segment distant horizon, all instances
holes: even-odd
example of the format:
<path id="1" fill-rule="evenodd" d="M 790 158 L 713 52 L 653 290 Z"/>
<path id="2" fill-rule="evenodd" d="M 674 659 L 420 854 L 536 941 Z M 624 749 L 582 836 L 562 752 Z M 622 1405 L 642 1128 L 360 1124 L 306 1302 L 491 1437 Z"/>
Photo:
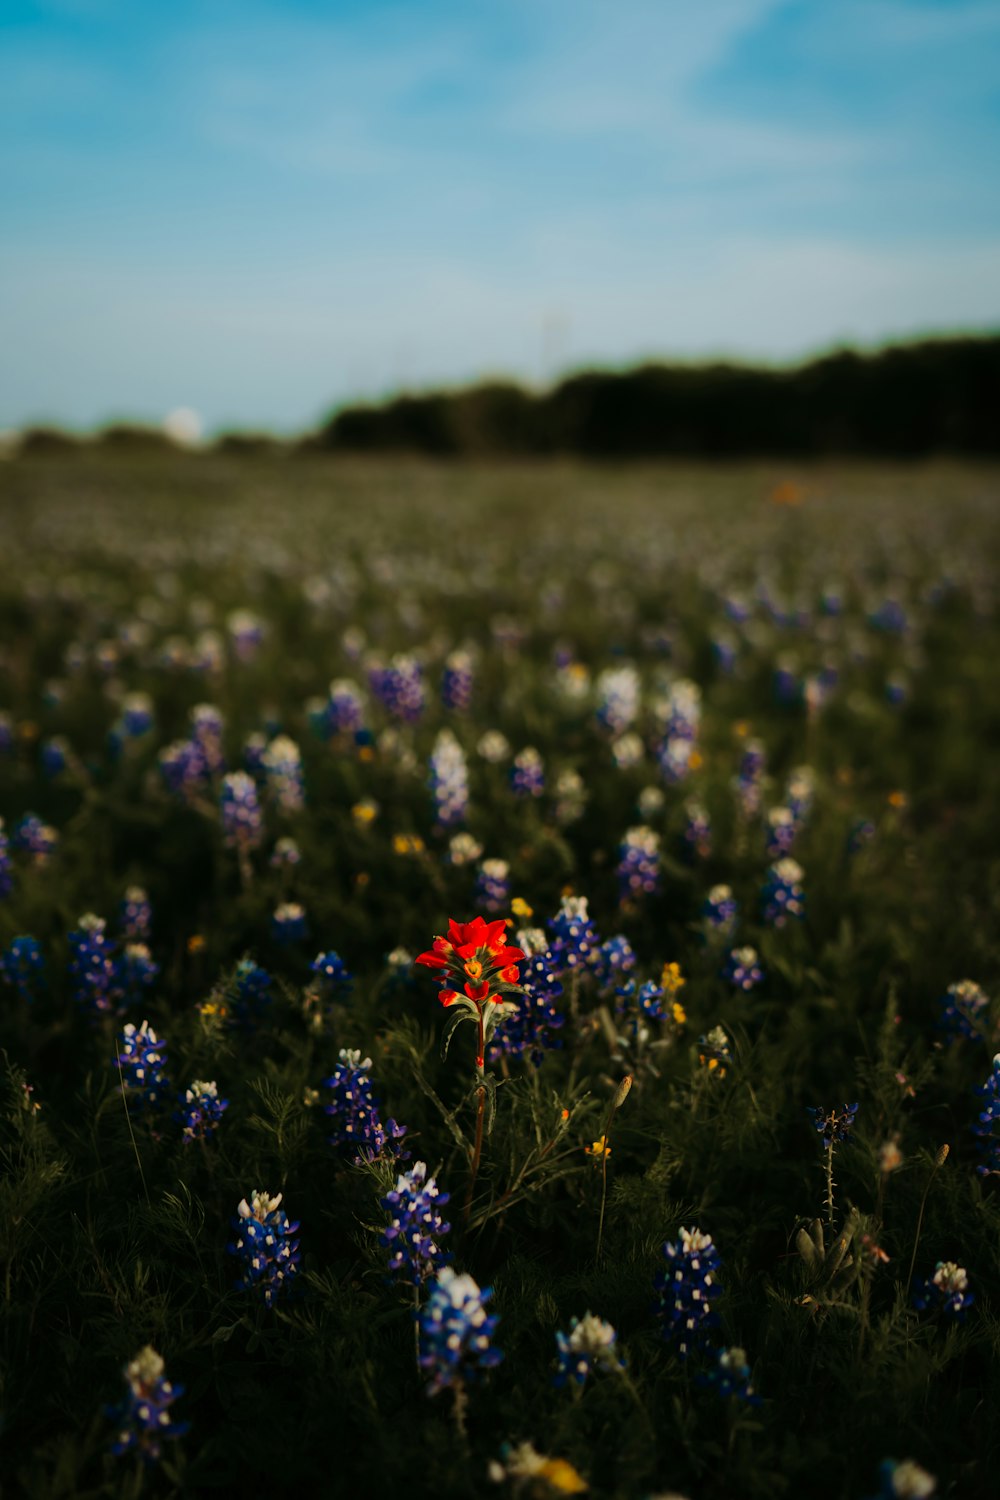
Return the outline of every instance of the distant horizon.
<path id="1" fill-rule="evenodd" d="M 143 414 L 132 411 L 116 411 L 88 426 L 68 424 L 45 418 L 27 421 L 17 427 L 0 427 L 0 437 L 11 437 L 35 430 L 49 430 L 85 440 L 117 427 L 160 432 L 169 429 L 171 418 L 199 418 L 198 441 L 209 443 L 228 435 L 273 437 L 280 440 L 308 436 L 341 411 L 364 407 L 382 407 L 400 399 L 453 394 L 491 384 L 514 385 L 533 395 L 542 395 L 577 377 L 589 374 L 621 374 L 647 366 L 694 368 L 725 366 L 759 370 L 792 371 L 843 352 L 873 357 L 886 350 L 954 340 L 1000 340 L 1000 318 L 995 327 L 931 329 L 865 342 L 837 341 L 788 357 L 758 357 L 711 351 L 689 354 L 653 353 L 626 360 L 593 362 L 566 367 L 544 382 L 521 377 L 509 371 L 485 370 L 466 379 L 392 388 L 380 393 L 352 396 L 319 407 L 316 418 L 297 427 L 263 423 L 204 426 L 194 408 L 176 407 L 162 414 Z M 183 443 L 180 430 L 173 435 Z"/>

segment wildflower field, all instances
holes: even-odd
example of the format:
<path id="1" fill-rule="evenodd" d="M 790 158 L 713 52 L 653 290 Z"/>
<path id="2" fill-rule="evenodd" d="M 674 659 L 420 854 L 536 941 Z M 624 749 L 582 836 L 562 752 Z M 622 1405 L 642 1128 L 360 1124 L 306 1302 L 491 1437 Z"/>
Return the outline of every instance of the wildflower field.
<path id="1" fill-rule="evenodd" d="M 1000 1469 L 1000 760 L 1000 620 L 997 591 L 1000 473 L 988 467 L 510 467 L 87 452 L 0 465 L 0 1055 L 2 1089 L 0 1478 L 10 1496 L 221 1494 L 765 1497 L 996 1496 Z"/>

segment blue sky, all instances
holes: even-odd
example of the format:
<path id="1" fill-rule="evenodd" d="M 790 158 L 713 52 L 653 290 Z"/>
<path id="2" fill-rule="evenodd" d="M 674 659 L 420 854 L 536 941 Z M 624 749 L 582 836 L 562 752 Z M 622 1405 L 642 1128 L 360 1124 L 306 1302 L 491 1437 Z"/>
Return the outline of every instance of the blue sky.
<path id="1" fill-rule="evenodd" d="M 926 331 L 1000 327 L 1000 3 L 988 0 L 572 0 L 327 0 L 173 0 L 169 6 L 100 0 L 0 3 L 0 427 L 44 419 L 85 427 L 117 416 L 156 420 L 179 405 L 195 407 L 210 429 L 231 425 L 301 429 L 344 400 L 502 371 L 537 383 L 579 364 L 707 354 L 784 360 L 842 340 L 865 343 Z"/>

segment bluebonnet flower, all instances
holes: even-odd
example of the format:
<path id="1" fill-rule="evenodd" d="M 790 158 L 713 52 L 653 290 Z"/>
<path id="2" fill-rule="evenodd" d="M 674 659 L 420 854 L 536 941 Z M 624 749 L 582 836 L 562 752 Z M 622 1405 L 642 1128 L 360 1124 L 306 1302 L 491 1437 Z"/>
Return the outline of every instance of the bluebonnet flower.
<path id="1" fill-rule="evenodd" d="M 596 951 L 592 961 L 593 972 L 599 986 L 605 988 L 613 984 L 621 976 L 630 972 L 635 968 L 637 960 L 632 946 L 624 935 L 618 934 L 604 941 Z"/>
<path id="2" fill-rule="evenodd" d="M 715 1364 L 706 1371 L 700 1371 L 695 1377 L 697 1385 L 714 1390 L 720 1398 L 734 1398 L 749 1406 L 761 1405 L 761 1398 L 756 1395 L 750 1382 L 751 1371 L 743 1348 L 734 1346 L 715 1351 Z"/>
<path id="3" fill-rule="evenodd" d="M 47 779 L 53 779 L 67 769 L 71 753 L 67 740 L 61 736 L 52 736 L 39 745 L 39 754 L 42 773 Z"/>
<path id="4" fill-rule="evenodd" d="M 152 699 L 146 692 L 130 692 L 123 697 L 120 721 L 124 736 L 131 739 L 139 738 L 149 732 L 154 722 Z"/>
<path id="5" fill-rule="evenodd" d="M 184 1093 L 178 1096 L 178 1106 L 173 1119 L 182 1126 L 182 1137 L 185 1143 L 207 1140 L 217 1129 L 229 1101 L 219 1097 L 215 1081 L 199 1081 L 192 1083 Z"/>
<path id="6" fill-rule="evenodd" d="M 14 729 L 10 714 L 6 711 L 0 711 L 0 756 L 6 756 L 12 752 L 14 744 Z"/>
<path id="7" fill-rule="evenodd" d="M 284 902 L 277 907 L 272 915 L 271 924 L 272 936 L 275 942 L 284 945 L 290 944 L 304 939 L 307 934 L 307 922 L 305 910 L 298 902 Z"/>
<path id="8" fill-rule="evenodd" d="M 676 1345 L 680 1354 L 685 1357 L 704 1343 L 707 1332 L 719 1322 L 711 1302 L 722 1293 L 716 1277 L 720 1267 L 720 1258 L 711 1237 L 698 1229 L 681 1228 L 678 1240 L 665 1242 L 662 1246 L 668 1269 L 657 1274 L 653 1282 L 660 1295 L 655 1310 L 662 1321 L 663 1337 Z"/>
<path id="9" fill-rule="evenodd" d="M 541 755 L 535 747 L 529 746 L 521 750 L 514 758 L 509 775 L 511 789 L 518 797 L 540 797 L 544 790 L 544 767 Z"/>
<path id="10" fill-rule="evenodd" d="M 285 814 L 295 814 L 305 807 L 305 793 L 301 753 L 296 742 L 286 735 L 280 735 L 271 740 L 262 754 L 261 761 L 268 791 L 279 809 Z"/>
<path id="11" fill-rule="evenodd" d="M 676 740 L 686 740 L 693 743 L 698 737 L 702 708 L 700 687 L 690 679 L 678 679 L 671 684 L 666 700 L 658 708 L 664 723 L 663 736 L 664 742 Z"/>
<path id="12" fill-rule="evenodd" d="M 596 713 L 598 721 L 603 728 L 614 735 L 620 734 L 634 723 L 639 711 L 640 683 L 638 672 L 633 665 L 625 665 L 617 668 L 610 668 L 601 672 L 596 683 L 598 702 Z"/>
<path id="13" fill-rule="evenodd" d="M 712 831 L 710 818 L 704 806 L 695 799 L 689 799 L 684 805 L 685 822 L 681 836 L 687 854 L 704 860 L 712 853 Z"/>
<path id="14" fill-rule="evenodd" d="M 790 773 L 786 787 L 785 802 L 797 825 L 801 826 L 808 818 L 811 812 L 815 796 L 815 774 L 810 766 L 804 765 L 796 768 Z"/>
<path id="15" fill-rule="evenodd" d="M 859 1105 L 855 1103 L 832 1108 L 828 1110 L 821 1107 L 807 1107 L 807 1111 L 812 1118 L 813 1126 L 822 1139 L 824 1146 L 829 1149 L 833 1144 L 848 1139 L 854 1124 Z"/>
<path id="16" fill-rule="evenodd" d="M 437 825 L 442 828 L 451 828 L 465 820 L 468 807 L 468 773 L 465 755 L 459 742 L 451 730 L 444 727 L 436 738 L 430 759 L 429 770 L 429 784 L 434 803 Z"/>
<path id="17" fill-rule="evenodd" d="M 229 614 L 226 621 L 227 630 L 237 659 L 244 663 L 252 661 L 264 639 L 264 629 L 262 623 L 255 613 L 245 608 L 238 608 Z"/>
<path id="18" fill-rule="evenodd" d="M 779 704 L 792 705 L 800 702 L 802 695 L 802 685 L 799 674 L 797 659 L 793 655 L 783 654 L 777 659 L 772 675 L 772 686 L 775 699 Z"/>
<path id="19" fill-rule="evenodd" d="M 904 633 L 908 627 L 906 611 L 899 599 L 889 596 L 869 613 L 869 623 L 874 629 L 887 633 Z"/>
<path id="20" fill-rule="evenodd" d="M 951 984 L 940 1001 L 941 1011 L 937 1024 L 949 1042 L 961 1038 L 983 1040 L 989 1002 L 987 995 L 975 981 L 965 979 Z"/>
<path id="21" fill-rule="evenodd" d="M 737 923 L 738 913 L 738 906 L 730 886 L 725 884 L 718 884 L 710 889 L 702 907 L 702 917 L 706 932 L 713 940 L 720 940 L 732 936 Z"/>
<path id="22" fill-rule="evenodd" d="M 736 667 L 738 656 L 738 641 L 730 634 L 721 632 L 712 637 L 711 646 L 716 664 L 723 675 L 728 676 L 732 675 Z"/>
<path id="23" fill-rule="evenodd" d="M 12 865 L 10 857 L 10 847 L 3 818 L 0 816 L 0 899 L 5 898 L 11 891 L 13 886 Z"/>
<path id="24" fill-rule="evenodd" d="M 192 741 L 197 747 L 202 759 L 205 774 L 209 779 L 223 772 L 225 765 L 222 743 L 224 721 L 221 712 L 214 704 L 197 704 L 191 709 Z"/>
<path id="25" fill-rule="evenodd" d="M 660 836 L 647 826 L 643 825 L 628 830 L 619 848 L 619 861 L 616 871 L 619 889 L 619 899 L 622 904 L 656 893 L 660 886 Z"/>
<path id="26" fill-rule="evenodd" d="M 893 674 L 886 679 L 884 686 L 884 693 L 887 703 L 892 707 L 900 707 L 906 700 L 910 692 L 908 680 L 901 674 Z"/>
<path id="27" fill-rule="evenodd" d="M 616 1348 L 617 1333 L 611 1324 L 588 1312 L 581 1319 L 571 1318 L 569 1334 L 557 1331 L 558 1368 L 553 1383 L 561 1388 L 571 1381 L 581 1387 L 595 1370 L 618 1371 L 625 1365 Z"/>
<path id="28" fill-rule="evenodd" d="M 769 808 L 766 817 L 766 854 L 772 859 L 784 856 L 790 853 L 799 831 L 799 826 L 791 809 L 785 806 Z"/>
<path id="29" fill-rule="evenodd" d="M 116 1434 L 110 1450 L 116 1457 L 133 1451 L 147 1464 L 153 1464 L 162 1457 L 162 1441 L 183 1436 L 189 1429 L 190 1423 L 175 1421 L 170 1412 L 171 1404 L 184 1393 L 184 1388 L 164 1379 L 164 1359 L 149 1344 L 125 1367 L 124 1374 L 129 1389 L 122 1403 L 107 1409 L 107 1415 L 115 1422 Z"/>
<path id="30" fill-rule="evenodd" d="M 126 940 L 134 942 L 147 942 L 150 936 L 152 920 L 152 908 L 146 891 L 140 886 L 129 886 L 119 907 L 119 924 L 123 935 Z"/>
<path id="31" fill-rule="evenodd" d="M 500 859 L 487 859 L 482 861 L 477 873 L 473 897 L 473 906 L 494 914 L 509 907 L 511 890 L 508 862 Z"/>
<path id="32" fill-rule="evenodd" d="M 584 781 L 580 774 L 574 768 L 564 768 L 557 775 L 554 786 L 554 816 L 559 826 L 567 826 L 579 820 L 584 811 L 588 795 Z"/>
<path id="33" fill-rule="evenodd" d="M 168 791 L 174 796 L 184 800 L 188 799 L 205 785 L 207 774 L 204 758 L 198 745 L 190 740 L 180 740 L 171 743 L 158 753 L 158 766 Z"/>
<path id="34" fill-rule="evenodd" d="M 252 1292 L 269 1309 L 278 1298 L 291 1292 L 300 1264 L 299 1242 L 294 1237 L 299 1228 L 299 1223 L 289 1221 L 286 1213 L 280 1207 L 283 1195 L 257 1190 L 240 1202 L 233 1220 L 234 1238 L 227 1247 L 228 1252 L 240 1258 L 240 1274 L 236 1284 L 237 1290 Z"/>
<path id="35" fill-rule="evenodd" d="M 57 846 L 59 836 L 55 829 L 41 820 L 35 813 L 27 812 L 22 816 L 14 827 L 11 837 L 11 847 L 30 856 L 35 864 L 39 866 L 45 865 Z"/>
<path id="36" fill-rule="evenodd" d="M 778 861 L 768 869 L 761 893 L 762 920 L 768 925 L 779 928 L 785 926 L 789 919 L 800 919 L 804 916 L 805 905 L 802 868 L 795 860 L 786 857 Z"/>
<path id="37" fill-rule="evenodd" d="M 271 987 L 273 982 L 270 973 L 257 965 L 252 959 L 246 958 L 238 962 L 227 991 L 234 1023 L 249 1028 L 256 1024 L 272 1001 Z"/>
<path id="38" fill-rule="evenodd" d="M 674 785 L 685 779 L 691 768 L 691 759 L 695 753 L 693 740 L 685 736 L 676 735 L 663 739 L 656 752 L 657 763 L 663 780 L 669 785 Z"/>
<path id="39" fill-rule="evenodd" d="M 0 978 L 15 989 L 20 999 L 30 1002 L 43 983 L 44 963 L 41 948 L 37 940 L 28 934 L 14 937 L 0 959 Z"/>
<path id="40" fill-rule="evenodd" d="M 561 1038 L 552 1034 L 562 1027 L 565 1019 L 555 1003 L 563 991 L 553 955 L 549 952 L 545 935 L 539 928 L 518 931 L 517 944 L 525 955 L 519 966 L 521 993 L 517 999 L 517 1008 L 508 1013 L 486 1051 L 490 1061 L 497 1061 L 501 1055 L 527 1056 L 534 1066 L 540 1066 L 546 1050 L 561 1046 Z"/>
<path id="41" fill-rule="evenodd" d="M 745 946 L 731 951 L 722 970 L 722 977 L 738 989 L 748 993 L 763 981 L 764 972 L 759 962 L 756 948 Z"/>
<path id="42" fill-rule="evenodd" d="M 734 788 L 741 813 L 746 818 L 755 817 L 760 808 L 763 792 L 763 784 L 766 767 L 766 751 L 762 741 L 754 739 L 746 741 L 734 784 Z"/>
<path id="43" fill-rule="evenodd" d="M 659 786 L 649 785 L 640 791 L 636 804 L 639 814 L 645 821 L 654 818 L 663 811 L 666 799 L 663 791 Z"/>
<path id="44" fill-rule="evenodd" d="M 74 999 L 95 1018 L 111 1011 L 118 986 L 112 947 L 106 935 L 106 922 L 91 912 L 81 917 L 77 928 L 69 933 L 67 939 L 70 952 L 69 972 L 74 981 Z"/>
<path id="45" fill-rule="evenodd" d="M 887 1458 L 880 1466 L 880 1489 L 870 1500 L 930 1500 L 937 1490 L 937 1479 L 910 1458 L 899 1462 Z"/>
<path id="46" fill-rule="evenodd" d="M 369 681 L 373 692 L 391 717 L 409 723 L 414 723 L 421 717 L 425 704 L 425 693 L 421 668 L 414 657 L 401 653 L 394 656 L 387 666 L 375 665 L 369 670 Z"/>
<path id="47" fill-rule="evenodd" d="M 257 780 L 262 781 L 266 777 L 264 759 L 268 746 L 267 736 L 262 731 L 256 731 L 247 736 L 243 748 L 243 769 Z"/>
<path id="48" fill-rule="evenodd" d="M 333 736 L 352 735 L 362 727 L 364 715 L 363 703 L 359 687 L 353 680 L 340 678 L 331 682 L 326 709 L 326 717 L 329 734 Z"/>
<path id="49" fill-rule="evenodd" d="M 455 834 L 450 838 L 446 858 L 448 864 L 456 867 L 460 867 L 479 859 L 483 852 L 483 845 L 465 830 Z"/>
<path id="50" fill-rule="evenodd" d="M 977 1166 L 977 1173 L 982 1176 L 1000 1174 L 1000 1133 L 996 1128 L 1000 1123 L 1000 1052 L 993 1059 L 991 1074 L 985 1084 L 974 1091 L 984 1105 L 972 1130 L 979 1143 L 979 1150 L 983 1159 Z"/>
<path id="51" fill-rule="evenodd" d="M 380 1243 L 390 1251 L 389 1271 L 408 1284 L 418 1285 L 430 1277 L 451 1258 L 439 1245 L 439 1239 L 450 1231 L 450 1225 L 443 1220 L 440 1210 L 449 1202 L 449 1194 L 440 1190 L 433 1176 L 428 1176 L 426 1163 L 417 1161 L 411 1169 L 398 1177 L 395 1188 L 380 1200 L 381 1207 L 390 1213 L 390 1223 L 380 1234 Z"/>
<path id="52" fill-rule="evenodd" d="M 310 965 L 311 972 L 327 991 L 343 994 L 350 990 L 353 980 L 353 976 L 338 953 L 332 950 L 319 953 Z M 407 954 L 406 961 L 408 965 L 411 961 Z"/>
<path id="53" fill-rule="evenodd" d="M 472 657 L 468 651 L 457 650 L 450 653 L 445 662 L 441 682 L 441 699 L 445 707 L 454 711 L 466 711 L 470 705 L 474 681 Z"/>
<path id="54" fill-rule="evenodd" d="M 428 1395 L 435 1395 L 449 1387 L 460 1386 L 501 1362 L 503 1355 L 491 1343 L 498 1321 L 497 1315 L 487 1315 L 485 1305 L 491 1294 L 489 1288 L 481 1289 L 470 1275 L 457 1273 L 449 1266 L 445 1266 L 430 1287 L 428 1299 L 420 1314 L 420 1368 L 429 1376 Z"/>
<path id="55" fill-rule="evenodd" d="M 955 1263 L 939 1261 L 932 1276 L 918 1285 L 914 1292 L 913 1301 L 915 1308 L 920 1311 L 927 1310 L 960 1319 L 974 1302 L 974 1296 L 968 1289 L 968 1276 L 966 1270 Z"/>
<path id="56" fill-rule="evenodd" d="M 559 912 L 547 924 L 551 936 L 550 951 L 560 974 L 565 975 L 568 971 L 585 971 L 595 960 L 600 941 L 597 931 L 588 913 L 587 897 L 563 896 Z"/>
<path id="57" fill-rule="evenodd" d="M 127 944 L 121 954 L 114 960 L 115 994 L 123 1006 L 135 1005 L 153 985 L 160 972 L 159 965 L 153 960 L 149 948 L 143 943 L 133 942 Z"/>
<path id="58" fill-rule="evenodd" d="M 324 1107 L 333 1124 L 333 1129 L 327 1140 L 336 1148 L 347 1146 L 355 1149 L 354 1162 L 372 1161 L 386 1152 L 397 1157 L 402 1154 L 402 1142 L 407 1130 L 390 1118 L 382 1125 L 370 1078 L 371 1058 L 362 1058 L 360 1050 L 340 1049 L 338 1063 L 332 1075 L 323 1081 L 323 1086 L 331 1090 L 331 1099 Z"/>
<path id="59" fill-rule="evenodd" d="M 645 747 L 641 736 L 634 732 L 628 732 L 615 739 L 611 744 L 611 755 L 617 769 L 622 770 L 631 769 L 639 765 L 643 761 L 645 753 Z"/>
<path id="60" fill-rule="evenodd" d="M 260 844 L 263 830 L 261 813 L 256 786 L 253 780 L 245 771 L 235 771 L 224 776 L 220 797 L 220 808 L 224 843 L 229 847 L 244 851 L 254 849 Z"/>
<path id="61" fill-rule="evenodd" d="M 169 1091 L 170 1085 L 165 1072 L 167 1048 L 145 1020 L 137 1027 L 131 1023 L 126 1024 L 121 1035 L 121 1050 L 116 1059 L 128 1095 L 149 1107 L 157 1106 Z"/>
<path id="62" fill-rule="evenodd" d="M 490 764 L 499 764 L 510 757 L 511 749 L 509 742 L 504 734 L 496 729 L 487 729 L 477 742 L 477 753 Z"/>
<path id="63" fill-rule="evenodd" d="M 287 869 L 296 867 L 301 861 L 302 856 L 297 841 L 289 836 L 283 836 L 277 840 L 269 860 L 270 867 L 278 869 Z"/>

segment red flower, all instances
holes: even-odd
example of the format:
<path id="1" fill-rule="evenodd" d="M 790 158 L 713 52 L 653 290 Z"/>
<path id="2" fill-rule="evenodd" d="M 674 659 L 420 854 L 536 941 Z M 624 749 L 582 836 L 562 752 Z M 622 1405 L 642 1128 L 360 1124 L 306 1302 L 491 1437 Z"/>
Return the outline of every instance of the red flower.
<path id="1" fill-rule="evenodd" d="M 417 956 L 414 962 L 438 971 L 438 981 L 444 986 L 450 977 L 461 982 L 465 996 L 479 1008 L 489 1000 L 491 983 L 497 979 L 509 985 L 517 985 L 519 978 L 518 962 L 525 956 L 522 949 L 506 943 L 507 923 L 502 919 L 487 923 L 480 915 L 465 924 L 450 919 L 447 938 L 439 936 L 435 938 L 431 949 Z M 440 995 L 443 1005 L 451 1005 L 461 996 L 457 988 L 443 988 Z"/>

